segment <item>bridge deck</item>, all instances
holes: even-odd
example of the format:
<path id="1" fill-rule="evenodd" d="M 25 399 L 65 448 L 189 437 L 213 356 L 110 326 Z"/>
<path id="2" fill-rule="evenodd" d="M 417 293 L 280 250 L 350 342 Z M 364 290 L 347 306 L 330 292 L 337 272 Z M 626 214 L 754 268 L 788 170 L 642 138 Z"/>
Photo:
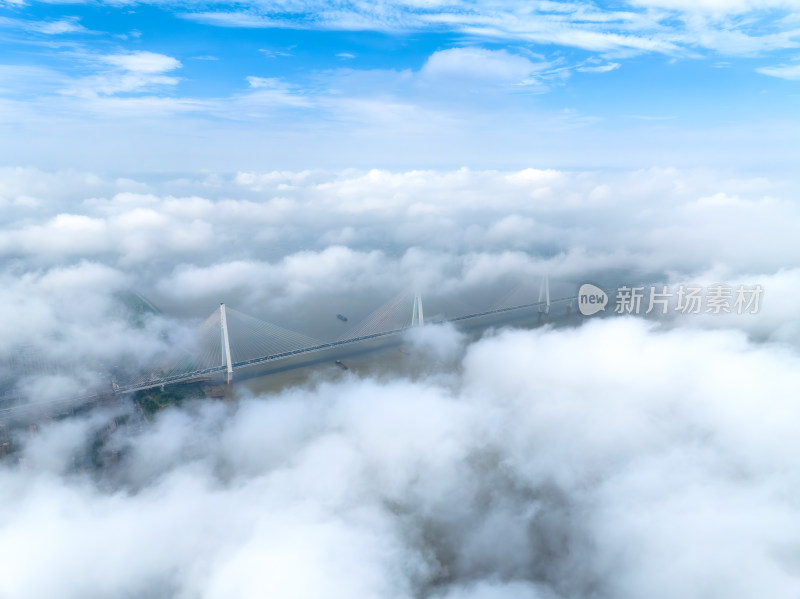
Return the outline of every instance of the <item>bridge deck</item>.
<path id="1" fill-rule="evenodd" d="M 399 335 L 411 329 L 411 326 L 394 329 L 346 339 L 263 356 L 233 363 L 232 366 L 234 370 L 251 367 L 288 358 L 310 354 L 336 348 Z M 113 391 L 113 395 L 117 395 L 150 389 L 162 386 L 188 382 L 226 371 L 226 364 L 185 373 L 118 386 Z M 76 407 L 97 401 L 112 394 L 95 392 L 76 397 L 19 405 L 0 409 L 0 418 L 25 411 L 29 411 Z M 547 307 L 548 303 L 543 301 L 477 312 L 448 319 L 442 322 L 460 323 L 522 310 Z M 549 306 L 577 301 L 577 296 L 570 296 L 549 301 Z"/>

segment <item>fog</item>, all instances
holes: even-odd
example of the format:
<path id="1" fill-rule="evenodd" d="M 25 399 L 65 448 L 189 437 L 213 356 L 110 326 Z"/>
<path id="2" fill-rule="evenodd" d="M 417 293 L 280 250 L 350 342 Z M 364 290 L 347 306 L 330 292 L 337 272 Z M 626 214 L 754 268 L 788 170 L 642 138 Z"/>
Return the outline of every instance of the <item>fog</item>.
<path id="1" fill-rule="evenodd" d="M 686 326 L 738 327 L 755 338 L 794 343 L 797 320 L 791 299 L 798 283 L 797 263 L 795 185 L 790 179 L 734 176 L 723 172 L 658 169 L 613 172 L 519 171 L 320 171 L 214 174 L 170 178 L 116 179 L 89 173 L 10 168 L 0 171 L 0 228 L 1 286 L 0 358 L 7 364 L 25 348 L 49 362 L 81 364 L 77 369 L 102 371 L 110 364 L 144 365 L 181 340 L 222 301 L 246 313 L 316 337 L 335 337 L 333 315 L 346 312 L 356 322 L 405 288 L 420 290 L 435 310 L 451 315 L 489 306 L 522 282 L 534 287 L 548 275 L 556 293 L 571 295 L 583 280 L 633 284 L 731 283 L 766 286 L 761 313 L 744 317 L 690 317 Z M 137 319 L 136 326 L 120 295 L 133 290 L 162 310 L 158 318 Z"/>
<path id="2" fill-rule="evenodd" d="M 96 472 L 74 467 L 88 452 L 87 442 L 108 414 L 54 422 L 23 438 L 22 467 L 4 466 L 0 473 L 4 509 L 0 521 L 0 593 L 9 598 L 113 596 L 226 597 L 611 597 L 790 597 L 798 591 L 796 455 L 798 358 L 789 350 L 755 345 L 738 332 L 665 331 L 633 318 L 591 322 L 577 329 L 498 332 L 465 347 L 453 370 L 420 378 L 348 378 L 234 403 L 203 403 L 166 411 L 139 433 L 117 428 L 94 452 L 121 451 L 119 462 Z"/>
<path id="3" fill-rule="evenodd" d="M 0 374 L 6 395 L 34 403 L 78 393 L 121 365 L 134 372 L 192 343 L 195 326 L 223 301 L 239 310 L 310 335 L 331 336 L 338 312 L 356 322 L 403 289 L 416 288 L 426 302 L 426 316 L 495 302 L 522 280 L 534 293 L 544 275 L 566 294 L 585 281 L 636 284 L 762 285 L 765 294 L 758 314 L 673 315 L 663 319 L 613 316 L 589 318 L 577 325 L 556 322 L 531 330 L 497 327 L 469 336 L 450 325 L 424 326 L 402 340 L 418 368 L 367 374 L 310 368 L 306 382 L 274 393 L 249 394 L 241 388 L 237 401 L 190 400 L 129 426 L 118 426 L 135 408 L 124 403 L 10 432 L 16 451 L 0 462 L 0 597 L 50 597 L 415 597 L 454 599 L 558 598 L 795 597 L 800 590 L 800 548 L 794 535 L 800 514 L 796 497 L 800 322 L 793 302 L 800 289 L 794 182 L 777 176 L 748 178 L 721 171 L 658 169 L 630 171 L 356 171 L 246 172 L 119 179 L 96 173 L 0 168 Z M 142 296 L 160 310 L 138 312 L 130 298 Z"/>

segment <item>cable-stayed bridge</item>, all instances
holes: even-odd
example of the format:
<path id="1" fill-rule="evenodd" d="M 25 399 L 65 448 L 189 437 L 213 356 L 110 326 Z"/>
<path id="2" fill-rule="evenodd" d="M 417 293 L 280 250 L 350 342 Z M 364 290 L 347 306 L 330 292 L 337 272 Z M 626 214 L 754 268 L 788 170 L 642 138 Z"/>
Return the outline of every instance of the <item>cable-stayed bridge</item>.
<path id="1" fill-rule="evenodd" d="M 177 349 L 171 362 L 164 362 L 125 380 L 116 380 L 110 390 L 52 402 L 87 401 L 100 396 L 116 395 L 181 383 L 223 377 L 232 383 L 235 371 L 284 361 L 323 352 L 334 352 L 337 348 L 352 349 L 370 342 L 388 342 L 409 330 L 426 324 L 422 295 L 404 290 L 333 340 L 323 340 L 290 330 L 243 313 L 222 304 L 199 326 L 194 337 L 186 347 Z M 487 307 L 477 310 L 462 304 L 457 315 L 432 319 L 438 323 L 469 324 L 523 314 L 548 315 L 553 307 L 560 306 L 570 311 L 578 299 L 573 295 L 551 299 L 549 280 L 545 277 L 538 286 L 538 297 L 530 284 L 521 284 Z M 0 410 L 0 416 L 14 410 L 17 406 Z M 346 317 L 338 315 L 345 322 Z"/>

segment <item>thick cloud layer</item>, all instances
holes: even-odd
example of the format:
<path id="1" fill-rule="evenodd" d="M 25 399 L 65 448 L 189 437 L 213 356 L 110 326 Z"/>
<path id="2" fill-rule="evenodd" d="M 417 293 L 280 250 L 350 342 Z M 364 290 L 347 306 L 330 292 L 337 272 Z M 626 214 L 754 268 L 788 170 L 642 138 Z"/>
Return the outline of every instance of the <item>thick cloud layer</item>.
<path id="1" fill-rule="evenodd" d="M 743 328 L 756 338 L 795 343 L 798 321 L 791 299 L 799 289 L 798 271 L 785 269 L 799 259 L 793 223 L 798 221 L 794 184 L 784 180 L 669 169 L 621 172 L 499 171 L 409 171 L 275 172 L 134 181 L 74 172 L 47 173 L 20 168 L 0 172 L 0 243 L 3 322 L 0 326 L 0 362 L 70 362 L 69 377 L 80 371 L 82 386 L 88 370 L 103 373 L 112 364 L 145 364 L 163 353 L 221 301 L 252 314 L 324 338 L 336 310 L 360 318 L 406 287 L 415 287 L 428 299 L 461 312 L 495 302 L 518 280 L 536 283 L 547 273 L 554 282 L 554 293 L 571 294 L 583 279 L 633 283 L 731 283 L 766 286 L 762 314 L 745 318 L 691 318 L 689 324 Z M 161 318 L 140 318 L 135 327 L 118 297 L 129 288 L 144 294 L 173 318 L 191 319 L 178 323 Z M 23 389 L 23 395 L 44 393 L 47 384 Z"/>
<path id="2" fill-rule="evenodd" d="M 187 402 L 138 425 L 117 426 L 129 413 L 121 406 L 9 433 L 17 452 L 0 463 L 0 597 L 76 597 L 420 597 L 441 599 L 708 597 L 793 597 L 800 591 L 796 453 L 799 318 L 794 304 L 800 290 L 794 183 L 782 180 L 670 169 L 611 173 L 542 171 L 281 172 L 138 180 L 108 178 L 84 173 L 7 169 L 0 172 L 0 393 L 36 402 L 80 393 L 120 367 L 133 371 L 191 344 L 193 328 L 222 300 L 246 312 L 317 336 L 341 325 L 337 311 L 356 321 L 394 294 L 412 286 L 424 296 L 427 317 L 497 301 L 520 279 L 535 286 L 548 273 L 555 293 L 574 293 L 578 283 L 763 285 L 763 303 L 758 315 L 686 315 L 657 321 L 598 317 L 575 328 L 490 331 L 476 342 L 451 327 L 425 327 L 410 334 L 392 372 L 369 377 L 333 368 L 339 379 L 320 369 L 305 384 L 232 402 Z M 153 301 L 163 312 L 143 311 L 132 289 Z"/>
<path id="3" fill-rule="evenodd" d="M 108 254 L 131 265 L 150 259 L 165 251 L 187 252 L 195 259 L 229 247 L 229 252 L 272 246 L 272 257 L 301 246 L 398 244 L 470 249 L 495 247 L 529 249 L 549 243 L 560 249 L 610 242 L 597 235 L 576 244 L 574 234 L 591 225 L 591 232 L 623 232 L 622 223 L 668 232 L 692 216 L 728 216 L 716 226 L 729 228 L 743 246 L 741 222 L 758 210 L 772 225 L 776 215 L 791 216 L 794 185 L 788 181 L 734 177 L 702 171 L 655 170 L 612 173 L 545 171 L 530 169 L 517 172 L 477 171 L 377 171 L 240 173 L 234 176 L 142 182 L 124 179 L 107 180 L 71 172 L 47 173 L 22 169 L 4 169 L 0 191 L 5 225 L 1 248 L 5 256 L 35 256 L 41 259 Z M 642 250 L 646 240 L 631 230 L 617 245 L 637 238 Z M 233 233 L 234 224 L 256 234 L 241 238 Z M 388 240 L 384 237 L 391 224 L 396 226 Z M 691 230 L 675 241 L 685 241 Z"/>
<path id="4" fill-rule="evenodd" d="M 489 282 L 506 272 L 529 276 L 547 270 L 554 276 L 583 277 L 602 269 L 627 269 L 643 275 L 671 273 L 690 276 L 713 269 L 717 275 L 772 274 L 798 257 L 792 224 L 797 220 L 796 185 L 788 180 L 738 177 L 701 171 L 654 170 L 613 173 L 524 170 L 519 172 L 469 171 L 272 172 L 161 181 L 108 180 L 70 172 L 50 174 L 21 169 L 5 169 L 0 182 L 0 205 L 4 206 L 0 253 L 10 266 L 52 268 L 87 260 L 122 269 L 135 285 L 160 302 L 214 301 L 220 293 L 241 293 L 255 303 L 283 298 L 294 301 L 325 287 L 384 287 L 391 279 L 406 282 L 413 275 L 423 283 Z"/>
<path id="5" fill-rule="evenodd" d="M 438 597 L 455 598 L 648 597 L 791 597 L 800 589 L 798 546 L 796 431 L 800 424 L 798 358 L 781 349 L 750 344 L 741 333 L 651 329 L 639 319 L 598 320 L 575 330 L 504 331 L 469 346 L 454 373 L 417 379 L 348 379 L 234 404 L 202 404 L 161 414 L 154 424 L 135 435 L 121 428 L 105 435 L 100 453 L 119 450 L 119 462 L 92 476 L 76 468 L 91 450 L 86 441 L 104 425 L 103 416 L 53 423 L 23 439 L 24 467 L 0 469 L 0 594 L 9 599 L 47 597 Z"/>

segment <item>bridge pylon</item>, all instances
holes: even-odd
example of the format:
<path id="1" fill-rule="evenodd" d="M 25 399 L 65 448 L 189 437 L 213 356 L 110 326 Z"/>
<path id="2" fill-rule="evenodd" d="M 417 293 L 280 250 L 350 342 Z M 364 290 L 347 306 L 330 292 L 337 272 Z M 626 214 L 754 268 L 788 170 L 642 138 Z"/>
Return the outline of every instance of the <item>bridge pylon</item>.
<path id="1" fill-rule="evenodd" d="M 424 317 L 421 296 L 418 292 L 414 297 L 413 309 L 412 314 L 411 326 L 424 326 Z"/>
<path id="2" fill-rule="evenodd" d="M 230 342 L 227 324 L 227 317 L 225 303 L 220 303 L 220 318 L 221 340 L 221 349 L 223 365 L 227 367 L 227 384 L 233 384 L 233 371 L 230 347 Z"/>
<path id="3" fill-rule="evenodd" d="M 545 307 L 539 306 L 539 313 L 549 314 L 550 308 L 550 299 L 549 276 L 545 275 L 540 285 L 539 296 L 538 300 L 541 304 L 544 296 L 546 305 Z"/>

